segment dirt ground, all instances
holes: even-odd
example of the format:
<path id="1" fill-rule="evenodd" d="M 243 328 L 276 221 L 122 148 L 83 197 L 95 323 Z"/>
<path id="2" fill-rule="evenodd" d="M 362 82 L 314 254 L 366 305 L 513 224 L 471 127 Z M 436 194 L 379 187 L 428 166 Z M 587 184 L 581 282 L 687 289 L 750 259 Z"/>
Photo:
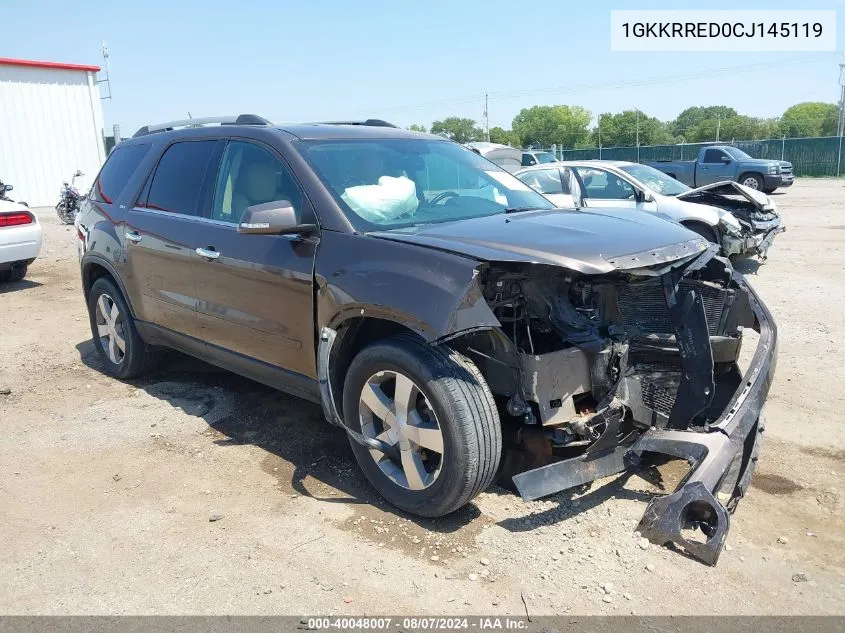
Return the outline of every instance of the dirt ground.
<path id="1" fill-rule="evenodd" d="M 457 514 L 438 520 L 419 520 L 396 512 L 373 493 L 355 465 L 343 432 L 324 423 L 319 408 L 175 353 L 168 356 L 154 375 L 127 385 L 99 372 L 81 292 L 73 228 L 60 226 L 51 209 L 39 213 L 45 229 L 45 248 L 24 282 L 0 288 L 0 387 L 11 391 L 0 397 L 0 613 L 11 614 L 526 614 L 845 614 L 845 521 L 842 495 L 845 472 L 845 364 L 841 363 L 845 324 L 845 181 L 803 180 L 775 198 L 788 226 L 762 265 L 746 261 L 742 267 L 774 314 L 780 333 L 779 364 L 767 407 L 767 441 L 749 496 L 739 505 L 720 564 L 713 569 L 667 549 L 641 545 L 634 530 L 651 496 L 666 491 L 673 472 L 653 469 L 601 482 L 578 494 L 567 492 L 530 504 L 495 486 Z"/>

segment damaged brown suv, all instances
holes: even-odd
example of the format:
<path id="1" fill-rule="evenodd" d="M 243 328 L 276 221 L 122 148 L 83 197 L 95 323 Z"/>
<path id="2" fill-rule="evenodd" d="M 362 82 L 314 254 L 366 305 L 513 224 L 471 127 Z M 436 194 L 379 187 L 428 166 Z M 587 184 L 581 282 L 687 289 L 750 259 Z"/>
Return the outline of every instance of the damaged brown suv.
<path id="1" fill-rule="evenodd" d="M 463 506 L 499 476 L 510 480 L 525 499 L 534 499 L 633 467 L 653 452 L 687 460 L 691 470 L 676 492 L 652 500 L 638 529 L 654 543 L 673 542 L 706 562 L 715 563 L 728 530 L 729 514 L 748 487 L 761 443 L 764 403 L 775 368 L 776 332 L 770 313 L 741 276 L 704 239 L 682 227 L 644 213 L 619 218 L 590 211 L 561 211 L 508 173 L 464 147 L 437 137 L 405 131 L 380 121 L 276 127 L 253 115 L 147 126 L 113 150 L 76 218 L 83 282 L 93 336 L 107 372 L 119 378 L 134 378 L 152 366 L 160 347 L 175 348 L 274 387 L 320 403 L 328 420 L 344 430 L 367 480 L 393 505 L 420 515 L 439 516 Z M 756 350 L 744 375 L 737 365 L 744 329 L 756 329 Z M 686 527 L 702 530 L 698 540 L 681 535 Z"/>

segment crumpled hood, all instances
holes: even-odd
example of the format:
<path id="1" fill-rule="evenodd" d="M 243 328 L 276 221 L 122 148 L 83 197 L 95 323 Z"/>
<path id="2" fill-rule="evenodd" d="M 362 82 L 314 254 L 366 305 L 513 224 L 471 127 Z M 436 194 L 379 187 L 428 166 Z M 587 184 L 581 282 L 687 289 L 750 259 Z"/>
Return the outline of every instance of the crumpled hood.
<path id="1" fill-rule="evenodd" d="M 707 249 L 707 242 L 682 226 L 648 214 L 616 209 L 575 211 L 549 210 L 497 215 L 367 233 L 374 237 L 405 242 L 452 252 L 485 261 L 510 261 L 559 265 L 587 274 L 601 274 L 619 270 L 627 270 L 683 261 Z"/>
<path id="2" fill-rule="evenodd" d="M 734 195 L 739 195 L 751 203 L 759 210 L 774 210 L 774 205 L 769 197 L 762 192 L 733 181 L 727 180 L 713 183 L 687 191 L 674 197 L 678 200 L 683 200 L 686 198 L 692 197 L 696 194 L 704 192 L 729 196 Z"/>

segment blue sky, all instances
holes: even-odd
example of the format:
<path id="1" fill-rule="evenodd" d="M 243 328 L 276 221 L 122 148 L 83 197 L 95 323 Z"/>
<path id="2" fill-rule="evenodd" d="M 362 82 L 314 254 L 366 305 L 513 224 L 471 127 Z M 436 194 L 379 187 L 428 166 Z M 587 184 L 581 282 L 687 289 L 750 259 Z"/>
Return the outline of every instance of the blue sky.
<path id="1" fill-rule="evenodd" d="M 764 2 L 604 2 L 434 0 L 413 2 L 343 1 L 217 1 L 74 2 L 33 0 L 5 5 L 0 56 L 101 65 L 101 41 L 109 45 L 113 100 L 103 102 L 107 126 L 119 122 L 124 137 L 143 124 L 193 116 L 253 112 L 277 122 L 378 117 L 406 126 L 452 115 L 482 119 L 484 93 L 490 93 L 490 124 L 506 127 L 523 106 L 560 103 L 584 106 L 595 114 L 638 107 L 647 114 L 668 120 L 690 105 L 726 104 L 754 116 L 776 116 L 795 101 L 838 101 L 837 63 L 845 60 L 843 53 L 611 53 L 609 38 L 610 9 L 696 8 L 837 9 L 839 51 L 845 51 L 845 2 L 796 3 L 771 0 Z M 667 75 L 673 79 L 640 86 L 605 86 Z M 714 68 L 760 65 L 744 72 L 708 73 Z M 681 79 L 688 73 L 699 73 L 696 79 Z"/>

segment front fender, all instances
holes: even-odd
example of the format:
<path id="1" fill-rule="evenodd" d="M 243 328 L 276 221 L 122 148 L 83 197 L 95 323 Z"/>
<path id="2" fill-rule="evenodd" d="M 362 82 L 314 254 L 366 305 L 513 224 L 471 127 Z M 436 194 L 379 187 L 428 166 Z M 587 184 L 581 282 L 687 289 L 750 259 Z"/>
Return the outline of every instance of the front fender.
<path id="1" fill-rule="evenodd" d="M 372 317 L 400 323 L 430 342 L 467 330 L 501 326 L 485 301 L 478 279 L 480 262 L 433 249 L 354 234 L 347 234 L 324 231 L 315 263 L 316 297 L 316 324 L 318 333 L 324 326 L 336 330 L 346 320 L 357 317 Z"/>

